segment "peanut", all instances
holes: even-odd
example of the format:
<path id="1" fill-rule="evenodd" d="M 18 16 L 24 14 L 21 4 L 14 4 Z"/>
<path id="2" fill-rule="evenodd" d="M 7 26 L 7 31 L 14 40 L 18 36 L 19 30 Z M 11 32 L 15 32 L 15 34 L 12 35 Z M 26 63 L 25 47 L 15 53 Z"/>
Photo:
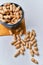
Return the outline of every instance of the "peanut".
<path id="1" fill-rule="evenodd" d="M 17 50 L 18 49 L 21 47 L 20 44 L 18 44 L 15 46 Z"/>
<path id="2" fill-rule="evenodd" d="M 25 39 L 29 38 L 29 36 L 27 35 L 25 35 Z"/>
<path id="3" fill-rule="evenodd" d="M 4 19 L 8 19 L 12 18 L 8 15 L 2 17 L 6 18 Z"/>
<path id="4" fill-rule="evenodd" d="M 13 6 L 11 4 L 10 6 L 10 11 L 14 10 L 13 9 Z"/>
<path id="5" fill-rule="evenodd" d="M 21 39 L 22 44 L 25 46 L 25 44 L 24 40 Z"/>
<path id="6" fill-rule="evenodd" d="M 19 5 L 15 10 L 15 11 L 19 11 L 20 7 Z"/>
<path id="7" fill-rule="evenodd" d="M 18 20 L 19 19 L 15 19 L 13 23 L 14 24 L 16 24 Z"/>
<path id="8" fill-rule="evenodd" d="M 3 15 L 1 13 L 0 16 L 1 20 L 3 17 Z"/>
<path id="9" fill-rule="evenodd" d="M 38 47 L 34 47 L 34 50 L 38 51 Z"/>
<path id="10" fill-rule="evenodd" d="M 25 48 L 22 44 L 21 46 L 21 50 L 24 51 L 25 51 Z"/>
<path id="11" fill-rule="evenodd" d="M 20 44 L 20 41 L 18 41 L 13 45 L 16 46 L 18 44 Z"/>
<path id="12" fill-rule="evenodd" d="M 31 56 L 33 57 L 34 55 L 34 53 L 32 49 L 30 51 Z"/>
<path id="13" fill-rule="evenodd" d="M 21 48 L 20 50 L 20 54 L 24 55 L 24 52 Z"/>
<path id="14" fill-rule="evenodd" d="M 21 10 L 19 11 L 20 17 L 22 15 L 22 11 Z"/>
<path id="15" fill-rule="evenodd" d="M 19 34 L 21 37 L 23 34 L 23 30 L 21 30 Z"/>
<path id="16" fill-rule="evenodd" d="M 18 35 L 16 35 L 17 39 L 17 40 L 21 40 L 20 36 Z"/>
<path id="17" fill-rule="evenodd" d="M 35 38 L 32 42 L 31 40 L 31 44 L 37 43 L 36 42 L 37 40 Z"/>
<path id="18" fill-rule="evenodd" d="M 28 42 L 26 42 L 26 43 L 26 47 L 28 50 L 29 46 Z"/>
<path id="19" fill-rule="evenodd" d="M 14 41 L 10 44 L 13 45 L 17 42 L 15 41 Z"/>
<path id="20" fill-rule="evenodd" d="M 35 58 L 31 58 L 31 61 L 36 64 L 38 64 L 38 62 Z"/>
<path id="21" fill-rule="evenodd" d="M 32 30 L 32 33 L 35 37 L 36 35 L 36 34 L 35 30 Z"/>
<path id="22" fill-rule="evenodd" d="M 33 41 L 35 38 L 35 36 L 31 36 L 30 40 Z"/>
<path id="23" fill-rule="evenodd" d="M 0 14 L 4 14 L 4 11 L 2 10 L 0 10 Z"/>
<path id="24" fill-rule="evenodd" d="M 30 42 L 29 45 L 29 49 L 32 49 L 32 46 Z"/>
<path id="25" fill-rule="evenodd" d="M 16 56 L 20 55 L 20 51 L 19 50 L 15 53 L 14 57 L 18 57 Z"/>
<path id="26" fill-rule="evenodd" d="M 37 43 L 34 43 L 33 46 L 36 47 L 37 45 Z"/>
<path id="27" fill-rule="evenodd" d="M 30 39 L 32 36 L 32 32 L 30 32 Z"/>
<path id="28" fill-rule="evenodd" d="M 33 51 L 35 55 L 39 56 L 39 52 L 34 49 Z"/>
<path id="29" fill-rule="evenodd" d="M 17 19 L 21 18 L 20 17 L 19 12 L 17 12 L 16 15 Z"/>
<path id="30" fill-rule="evenodd" d="M 4 12 L 8 11 L 7 10 L 5 6 L 3 6 L 3 7 Z"/>
<path id="31" fill-rule="evenodd" d="M 10 13 L 10 17 L 12 15 L 13 18 L 13 13 L 11 11 Z"/>
<path id="32" fill-rule="evenodd" d="M 13 13 L 15 11 L 16 7 L 13 3 L 12 6 L 13 4 Z"/>
<path id="33" fill-rule="evenodd" d="M 16 35 L 14 34 L 13 33 L 14 41 L 16 41 Z"/>

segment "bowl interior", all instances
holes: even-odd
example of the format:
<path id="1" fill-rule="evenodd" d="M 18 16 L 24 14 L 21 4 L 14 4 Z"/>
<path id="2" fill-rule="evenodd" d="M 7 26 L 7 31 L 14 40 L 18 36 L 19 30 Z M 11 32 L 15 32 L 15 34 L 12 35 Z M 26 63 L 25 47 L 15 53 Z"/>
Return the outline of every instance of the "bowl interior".
<path id="1" fill-rule="evenodd" d="M 18 22 L 14 24 L 9 24 L 5 22 L 1 22 L 4 23 L 9 26 L 13 26 L 17 24 L 22 21 L 22 20 L 24 17 L 24 12 L 21 6 L 15 3 L 11 3 L 11 4 L 15 4 L 17 8 L 19 6 L 20 6 L 20 10 L 22 10 L 22 16 Z M 5 4 L 0 5 L 3 6 Z"/>

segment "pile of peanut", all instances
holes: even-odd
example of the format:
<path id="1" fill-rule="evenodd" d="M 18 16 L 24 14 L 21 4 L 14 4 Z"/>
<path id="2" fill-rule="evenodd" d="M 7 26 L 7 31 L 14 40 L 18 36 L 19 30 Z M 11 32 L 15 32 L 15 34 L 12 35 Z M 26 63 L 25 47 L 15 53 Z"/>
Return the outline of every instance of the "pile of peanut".
<path id="1" fill-rule="evenodd" d="M 21 19 L 22 15 L 22 10 L 21 10 L 19 5 L 18 8 L 15 4 L 7 3 L 6 3 L 2 6 L 0 6 L 0 21 L 5 22 L 9 24 L 15 24 L 16 23 Z"/>
<path id="2" fill-rule="evenodd" d="M 14 46 L 16 46 L 14 47 L 18 50 L 17 51 L 14 56 L 15 57 L 19 56 L 20 54 L 24 55 L 26 53 L 24 53 L 27 47 L 27 49 L 29 49 L 31 57 L 32 55 L 31 61 L 36 64 L 38 64 L 38 61 L 34 58 L 34 54 L 35 55 L 39 56 L 38 46 L 37 45 L 37 41 L 35 37 L 36 37 L 36 33 L 35 30 L 33 30 L 30 32 L 31 31 L 26 32 L 24 39 L 22 39 L 20 34 L 18 35 L 13 34 L 14 40 L 11 44 Z M 22 33 L 22 32 L 21 31 L 21 33 Z"/>

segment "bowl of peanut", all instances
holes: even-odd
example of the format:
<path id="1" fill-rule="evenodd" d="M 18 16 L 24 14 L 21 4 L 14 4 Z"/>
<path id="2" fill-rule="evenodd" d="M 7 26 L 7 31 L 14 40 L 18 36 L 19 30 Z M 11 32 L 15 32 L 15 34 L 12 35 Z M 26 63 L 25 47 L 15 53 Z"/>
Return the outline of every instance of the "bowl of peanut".
<path id="1" fill-rule="evenodd" d="M 4 3 L 4 4 L 0 6 L 0 24 L 2 24 L 7 27 L 10 28 L 15 28 L 19 26 L 22 21 L 22 20 L 24 17 L 24 12 L 21 6 L 17 4 L 13 3 Z"/>

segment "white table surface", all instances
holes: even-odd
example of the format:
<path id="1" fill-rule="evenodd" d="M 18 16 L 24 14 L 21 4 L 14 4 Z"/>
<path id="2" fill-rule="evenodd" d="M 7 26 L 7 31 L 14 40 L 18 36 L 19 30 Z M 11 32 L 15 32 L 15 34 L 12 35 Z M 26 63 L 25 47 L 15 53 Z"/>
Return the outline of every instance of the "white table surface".
<path id="1" fill-rule="evenodd" d="M 43 65 L 43 0 L 11 0 L 13 1 L 9 0 L 0 0 L 0 5 L 6 2 L 13 2 L 18 4 L 21 5 L 24 10 L 25 14 L 25 18 L 26 26 L 27 30 L 30 30 L 35 29 L 37 34 L 37 37 L 36 37 L 38 45 L 40 56 L 39 57 L 35 56 L 35 57 L 39 62 L 39 64 L 37 65 Z M 1 37 L 0 35 L 0 65 L 35 65 L 35 64 L 31 62 L 31 57 L 28 50 L 27 49 L 24 56 L 20 55 L 19 57 L 15 58 L 13 56 L 16 51 L 16 50 L 10 43 L 12 42 L 13 38 L 12 36 L 7 36 Z"/>

